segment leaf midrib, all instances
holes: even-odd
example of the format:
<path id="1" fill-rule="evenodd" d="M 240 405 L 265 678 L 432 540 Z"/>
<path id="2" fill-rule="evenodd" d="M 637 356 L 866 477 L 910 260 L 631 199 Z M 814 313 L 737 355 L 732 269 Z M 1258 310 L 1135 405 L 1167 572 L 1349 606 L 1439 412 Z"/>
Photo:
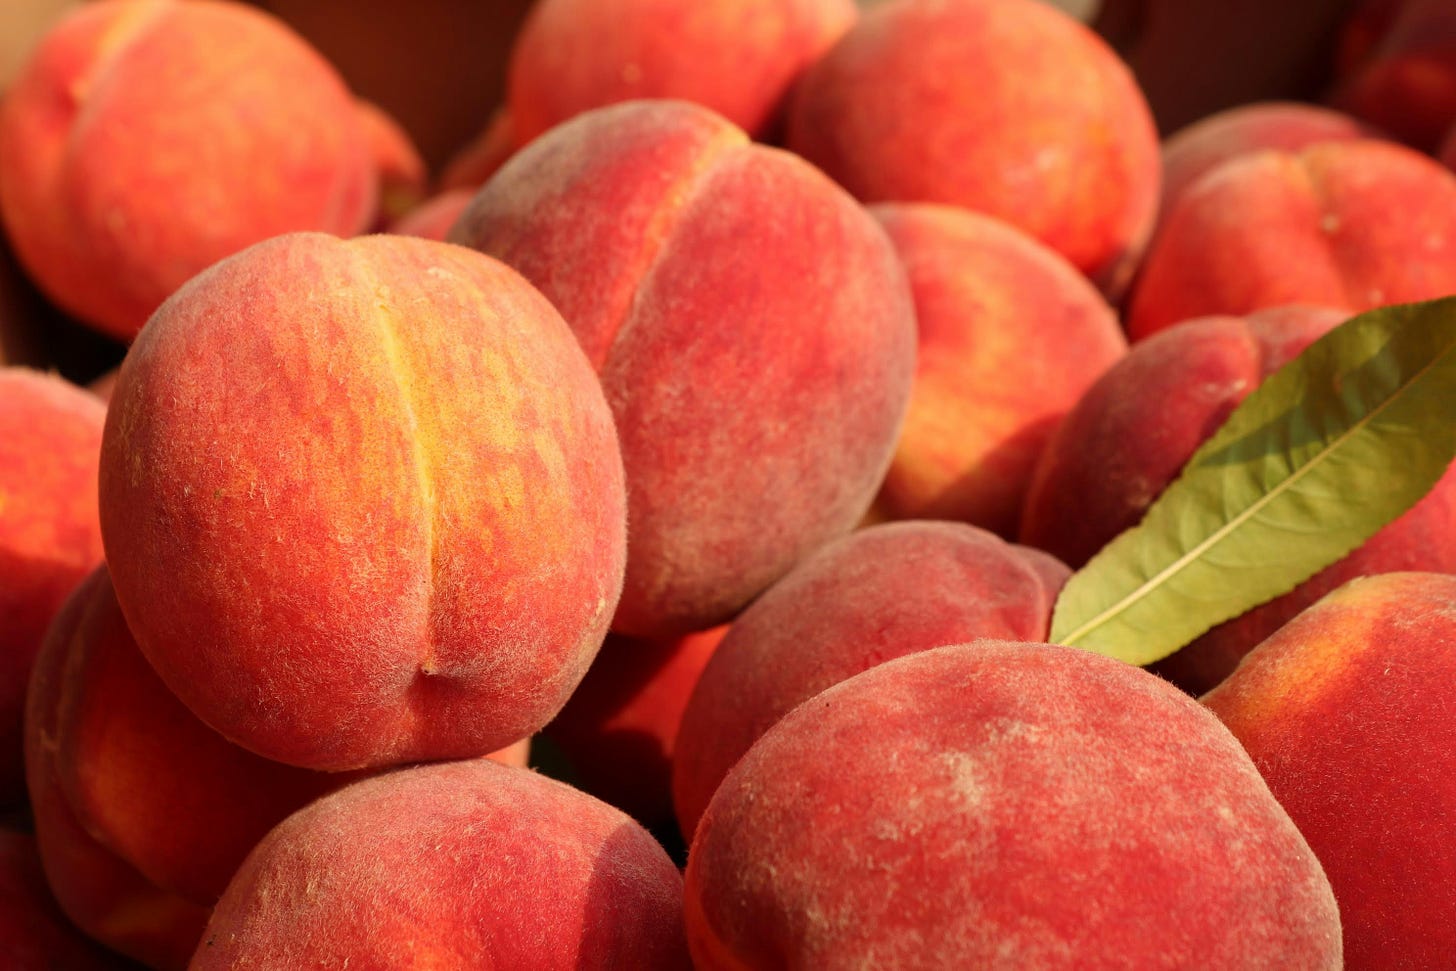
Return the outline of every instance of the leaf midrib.
<path id="1" fill-rule="evenodd" d="M 1152 577 L 1146 580 L 1120 600 L 1057 641 L 1062 646 L 1075 646 L 1075 642 L 1132 607 L 1150 592 L 1200 558 L 1204 552 L 1221 542 L 1245 522 L 1297 484 L 1306 475 L 1342 446 L 1346 440 L 1364 429 L 1384 411 L 1410 391 L 1456 347 L 1454 341 L 1413 374 L 1380 403 L 1329 443 L 1292 474 L 1194 547 L 1190 549 Z"/>

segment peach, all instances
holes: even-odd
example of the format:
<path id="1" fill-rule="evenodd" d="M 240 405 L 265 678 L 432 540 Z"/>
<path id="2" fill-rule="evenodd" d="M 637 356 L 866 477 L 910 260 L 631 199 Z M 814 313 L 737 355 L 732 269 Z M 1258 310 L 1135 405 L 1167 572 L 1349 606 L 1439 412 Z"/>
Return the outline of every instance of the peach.
<path id="1" fill-rule="evenodd" d="M 830 686 L 894 657 L 980 637 L 1033 641 L 1046 639 L 1054 600 L 1069 571 L 1046 554 L 1012 545 L 983 530 L 963 524 L 943 522 L 902 522 L 866 528 L 824 548 L 770 589 L 732 624 L 723 643 L 703 671 L 682 718 L 673 778 L 673 794 L 681 832 L 690 838 L 721 780 L 751 745 L 795 706 Z"/>
<path id="2" fill-rule="evenodd" d="M 47 883 L 34 837 L 18 831 L 0 829 L 0 939 L 9 967 L 15 971 L 42 971 L 46 969 L 65 969 L 69 971 L 121 971 L 125 965 L 122 959 L 101 949 L 77 931 L 57 905 Z"/>
<path id="3" fill-rule="evenodd" d="M 1128 357 L 1096 384 L 1062 423 L 1043 457 L 1029 492 L 1020 539 L 1080 567 L 1113 537 L 1136 523 L 1200 445 L 1263 379 L 1348 315 L 1341 311 L 1303 306 L 1262 311 L 1245 318 L 1213 317 L 1184 322 L 1135 345 Z M 1354 576 L 1410 569 L 1456 572 L 1456 471 L 1453 467 L 1427 496 L 1352 552 L 1283 595 L 1217 627 L 1157 665 L 1156 670 L 1196 694 L 1206 690 L 1230 672 L 1240 657 L 1302 609 Z"/>
<path id="4" fill-rule="evenodd" d="M 26 775 L 39 852 L 49 885 L 66 916 L 88 936 L 151 967 L 172 971 L 182 971 L 199 940 L 210 912 L 209 908 L 160 888 L 90 834 L 72 808 L 61 783 L 56 744 L 58 705 L 66 678 L 67 650 L 52 647 L 69 645 L 92 619 L 90 592 L 105 576 L 97 571 L 66 601 L 47 635 L 47 648 L 38 656 L 27 701 L 25 744 Z M 159 825 L 177 820 L 169 814 Z"/>
<path id="5" fill-rule="evenodd" d="M 914 308 L 904 270 L 883 230 L 857 203 L 814 168 L 788 153 L 750 144 L 744 132 L 705 108 L 678 101 L 640 101 L 598 109 L 564 124 L 516 154 L 475 197 L 450 236 L 518 268 L 559 308 L 599 373 L 621 437 L 629 496 L 629 553 L 624 591 L 612 629 L 634 636 L 667 637 L 723 623 L 807 553 L 852 528 L 869 506 L 891 457 L 909 395 L 915 350 Z"/>
<path id="6" fill-rule="evenodd" d="M 654 830 L 673 825 L 671 779 L 682 715 L 698 678 L 727 631 L 726 625 L 673 638 L 649 641 L 610 634 L 588 674 L 556 719 L 543 732 L 558 747 L 569 763 L 571 781 L 581 789 L 618 808 Z"/>
<path id="7" fill-rule="evenodd" d="M 1362 63 L 1336 86 L 1330 100 L 1337 106 L 1379 127 L 1402 141 L 1424 151 L 1433 152 L 1456 119 L 1456 11 L 1448 0 L 1405 0 L 1395 11 L 1378 42 L 1368 51 Z"/>
<path id="8" fill-rule="evenodd" d="M 1456 175 L 1423 155 L 1390 142 L 1366 139 L 1316 143 L 1296 153 L 1270 150 L 1247 153 L 1218 166 L 1188 187 L 1167 215 L 1145 261 L 1131 299 L 1125 324 L 1134 342 L 1188 318 L 1213 314 L 1242 314 L 1289 303 L 1325 304 L 1361 311 L 1388 304 L 1430 299 L 1456 292 Z"/>
<path id="9" fill-rule="evenodd" d="M 958 208 L 925 204 L 886 204 L 870 208 L 889 234 L 907 268 L 916 305 L 919 339 L 916 371 L 907 418 L 876 504 L 885 519 L 948 519 L 968 522 L 1013 537 L 1034 466 L 1054 426 L 1097 378 L 1126 353 L 1127 343 L 1116 315 L 1096 289 L 1058 254 L 1006 223 Z"/>
<path id="10" fill-rule="evenodd" d="M 1086 27 L 1059 10 L 1033 0 L 976 0 L 954 3 L 931 0 L 898 0 L 871 9 L 825 56 L 806 71 L 790 102 L 786 143 L 866 202 L 940 202 L 977 210 L 1012 223 L 1054 249 L 1111 295 L 1122 292 L 1154 223 L 1160 171 L 1157 134 L 1147 106 L 1132 77 L 1115 53 Z"/>
<path id="11" fill-rule="evenodd" d="M 214 0 L 105 0 L 84 6 L 49 31 L 16 81 L 0 112 L 0 214 L 20 259 L 44 292 L 62 308 L 113 336 L 129 340 L 166 296 L 204 267 L 259 240 L 296 229 L 352 234 L 370 224 L 375 206 L 375 168 L 352 98 L 332 67 L 280 22 L 244 4 Z"/>
<path id="12" fill-rule="evenodd" d="M 421 760 L 479 756 L 534 733 L 560 709 L 600 646 L 620 590 L 625 553 L 625 485 L 611 414 L 588 360 L 555 309 L 518 274 L 479 253 L 442 243 L 384 234 L 345 242 L 322 234 L 291 234 L 258 244 L 194 277 L 153 316 L 122 364 L 103 437 L 99 496 L 103 537 L 118 601 L 139 646 L 170 689 L 210 727 L 256 754 L 310 769 L 343 770 Z"/>
<path id="13" fill-rule="evenodd" d="M 681 98 L 708 107 L 755 137 L 770 133 L 779 118 L 782 103 L 793 81 L 853 24 L 858 14 L 853 0 L 702 0 L 687 6 L 677 0 L 538 0 L 528 15 L 510 55 L 506 102 L 516 145 L 524 145 L 551 128 L 587 110 L 619 102 L 648 98 Z"/>
<path id="14" fill-rule="evenodd" d="M 533 772 L 475 761 L 407 768 L 354 784 L 303 809 L 276 827 L 251 854 L 219 903 L 191 965 L 192 971 L 245 967 L 482 968 L 687 968 L 682 926 L 682 878 L 659 844 L 629 817 L 583 793 Z"/>
<path id="15" fill-rule="evenodd" d="M 689 944 L 697 968 L 798 967 L 1074 968 L 1337 969 L 1341 966 L 1340 915 L 1319 863 L 1234 737 L 1207 710 L 1160 679 L 1118 661 L 1066 647 L 979 639 L 887 661 L 813 697 L 785 716 L 734 767 L 705 814 L 689 854 L 685 909 Z"/>
<path id="16" fill-rule="evenodd" d="M 1160 216 L 1165 217 L 1193 184 L 1205 174 L 1237 156 L 1256 150 L 1275 150 L 1294 153 L 1318 142 L 1348 140 L 1375 136 L 1373 128 L 1344 113 L 1306 103 L 1272 101 L 1241 105 L 1207 116 L 1175 133 L 1165 140 L 1162 151 L 1163 167 L 1162 197 L 1159 208 Z"/>
<path id="17" fill-rule="evenodd" d="M 169 692 L 138 650 L 116 603 L 109 575 L 103 566 L 75 594 L 81 618 L 65 640 L 49 639 L 44 650 L 64 654 L 63 661 L 49 663 L 56 676 L 45 695 L 32 701 L 30 716 L 41 720 L 35 728 L 49 748 L 57 781 L 71 811 L 88 832 L 153 884 L 206 907 L 213 905 L 248 852 L 276 823 L 314 799 L 356 779 L 358 773 L 320 773 L 263 759 L 230 743 L 202 723 Z M 496 756 L 509 764 L 524 766 L 526 750 L 520 743 Z"/>
<path id="18" fill-rule="evenodd" d="M 57 377 L 21 368 L 0 367 L 0 806 L 13 805 L 24 800 L 24 771 L 21 754 L 24 699 L 30 672 L 50 622 L 74 586 L 101 561 L 103 553 L 97 509 L 97 476 L 105 406 L 85 391 Z"/>
<path id="19" fill-rule="evenodd" d="M 1456 171 L 1456 124 L 1453 124 L 1438 153 L 1438 159 L 1449 169 Z"/>
<path id="20" fill-rule="evenodd" d="M 1393 573 L 1351 581 L 1315 603 L 1251 651 L 1229 678 L 1201 699 L 1243 744 L 1323 865 L 1341 909 L 1346 967 L 1353 969 L 1447 967 L 1456 945 L 1456 786 L 1448 755 L 1456 745 L 1456 725 L 1447 688 L 1456 672 L 1456 577 L 1426 573 Z"/>

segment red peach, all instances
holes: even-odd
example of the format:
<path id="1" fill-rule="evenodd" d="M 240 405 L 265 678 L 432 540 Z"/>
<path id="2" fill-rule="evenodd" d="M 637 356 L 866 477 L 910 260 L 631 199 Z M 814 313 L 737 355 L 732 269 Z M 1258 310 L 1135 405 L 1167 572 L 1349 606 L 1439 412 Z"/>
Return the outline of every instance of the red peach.
<path id="1" fill-rule="evenodd" d="M 352 97 L 331 67 L 279 21 L 244 4 L 217 0 L 106 0 L 81 7 L 49 31 L 10 90 L 0 114 L 0 213 L 19 257 L 40 287 L 61 307 L 115 337 L 130 339 L 164 298 L 196 272 L 254 242 L 288 231 L 312 229 L 350 235 L 370 224 L 375 204 L 375 169 Z"/>
<path id="2" fill-rule="evenodd" d="M 1374 137 L 1375 130 L 1345 113 L 1300 102 L 1259 102 L 1227 109 L 1201 119 L 1168 137 L 1163 144 L 1163 186 L 1159 210 L 1161 218 L 1171 211 L 1184 194 L 1197 180 L 1223 163 L 1248 152 L 1264 149 L 1294 153 L 1319 142 Z"/>
<path id="3" fill-rule="evenodd" d="M 1201 699 L 1237 736 L 1322 863 L 1340 906 L 1347 969 L 1444 968 L 1456 952 L 1456 784 L 1448 756 L 1456 745 L 1456 728 L 1448 687 L 1456 672 L 1456 577 L 1426 573 L 1394 573 L 1351 581 L 1314 604 L 1252 650 L 1224 682 Z"/>
<path id="4" fill-rule="evenodd" d="M 157 886 L 92 836 L 73 811 L 61 784 L 56 748 L 58 704 L 65 680 L 66 651 L 49 647 L 69 644 L 88 623 L 88 612 L 93 606 L 86 588 L 95 586 L 103 575 L 97 571 L 66 601 L 47 635 L 47 647 L 38 657 L 27 702 L 25 742 L 26 775 L 38 846 L 48 882 L 63 912 L 88 936 L 151 967 L 172 971 L 182 971 L 199 941 L 210 909 Z"/>
<path id="5" fill-rule="evenodd" d="M 570 331 L 547 301 L 515 272 L 473 250 L 387 234 L 345 241 L 318 234 L 292 234 L 261 243 L 210 268 L 169 299 L 148 324 L 123 363 L 102 442 L 100 509 L 107 556 L 119 602 L 140 647 L 171 690 L 214 730 L 260 755 L 308 768 L 341 770 L 429 759 L 479 756 L 537 731 L 562 707 L 601 643 L 618 596 L 625 556 L 625 492 L 620 454 L 602 389 Z"/>
<path id="6" fill-rule="evenodd" d="M 303 809 L 276 827 L 250 855 L 215 910 L 190 969 L 339 967 L 386 968 L 629 968 L 647 971 L 688 966 L 682 927 L 682 880 L 676 868 L 649 834 L 619 811 L 546 776 L 481 760 L 407 768 L 354 784 Z"/>
<path id="7" fill-rule="evenodd" d="M 1069 571 L 1046 554 L 1012 545 L 983 530 L 963 524 L 940 522 L 904 522 L 866 528 L 823 548 L 770 589 L 736 620 L 700 677 L 683 714 L 673 772 L 673 795 L 681 833 L 690 838 L 716 789 L 738 759 L 789 710 L 820 691 L 893 657 L 980 637 L 1045 640 L 1056 595 Z"/>
<path id="8" fill-rule="evenodd" d="M 702 0 L 686 6 L 677 0 L 538 0 L 524 23 L 511 54 L 507 90 L 510 126 L 518 147 L 587 110 L 629 100 L 664 98 L 688 100 L 711 109 L 754 136 L 767 134 L 778 120 L 782 101 L 799 74 L 825 52 L 857 18 L 852 0 Z"/>
<path id="9" fill-rule="evenodd" d="M 1168 214 L 1143 265 L 1128 311 L 1127 330 L 1134 342 L 1185 319 L 1212 314 L 1240 314 L 1291 303 L 1313 303 L 1362 311 L 1385 305 L 1436 298 L 1456 292 L 1456 175 L 1423 155 L 1390 142 L 1366 139 L 1317 143 L 1295 153 L 1270 150 L 1247 153 L 1220 165 L 1189 186 Z"/>
<path id="10" fill-rule="evenodd" d="M 1112 50 L 1084 25 L 1050 6 L 1030 0 L 899 0 L 872 8 L 801 80 L 790 103 L 786 143 L 866 202 L 939 202 L 976 210 L 1010 222 L 1060 253 L 1109 294 L 1120 294 L 1131 275 L 1154 221 L 1160 172 L 1157 135 L 1150 112 L 1130 73 Z"/>
<path id="11" fill-rule="evenodd" d="M 105 406 L 83 390 L 59 378 L 20 368 L 0 368 L 0 806 L 13 805 L 24 800 L 24 771 L 21 758 L 24 698 L 31 669 L 52 619 L 74 586 L 101 561 L 103 553 L 97 507 L 97 475 Z"/>
<path id="12" fill-rule="evenodd" d="M 919 336 L 916 372 L 907 417 L 876 505 L 887 519 L 947 519 L 969 522 L 1008 537 L 1015 534 L 1025 493 L 1038 457 L 1056 424 L 1097 378 L 1126 353 L 1127 343 L 1115 313 L 1095 288 L 1058 254 L 1006 223 L 961 209 L 923 204 L 886 204 L 870 208 L 887 231 L 907 269 L 915 301 Z"/>
<path id="13" fill-rule="evenodd" d="M 628 577 L 612 629 L 634 636 L 670 636 L 723 623 L 810 551 L 851 529 L 868 507 L 888 465 L 909 394 L 915 347 L 913 304 L 905 274 L 884 231 L 859 205 L 814 168 L 788 153 L 750 144 L 745 133 L 706 109 L 680 101 L 638 101 L 590 111 L 522 149 L 477 195 L 450 236 L 520 269 L 560 309 L 600 374 L 621 437 L 629 494 Z"/>
<path id="14" fill-rule="evenodd" d="M 1146 671 L 1089 652 L 1040 644 L 980 640 L 894 659 L 830 688 L 790 712 L 749 750 L 728 776 L 703 817 L 687 862 L 685 911 L 689 944 L 697 969 L 809 967 L 1115 969 L 1341 968 L 1340 914 L 1318 861 L 1234 737 L 1204 707 Z"/>

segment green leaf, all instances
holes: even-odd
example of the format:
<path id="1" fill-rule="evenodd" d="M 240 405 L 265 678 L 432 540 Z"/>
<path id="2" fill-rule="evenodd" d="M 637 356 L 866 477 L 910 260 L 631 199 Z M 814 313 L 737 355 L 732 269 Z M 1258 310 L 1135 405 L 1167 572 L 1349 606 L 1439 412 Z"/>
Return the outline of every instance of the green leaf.
<path id="1" fill-rule="evenodd" d="M 1141 523 L 1116 538 L 1067 581 L 1054 610 L 1050 640 L 1144 665 L 1170 655 L 1213 626 L 1284 593 L 1354 549 L 1424 496 L 1456 457 L 1456 301 L 1455 297 L 1424 303 L 1387 307 L 1361 314 L 1335 328 L 1262 383 L 1190 459 L 1180 475 L 1150 507 Z"/>

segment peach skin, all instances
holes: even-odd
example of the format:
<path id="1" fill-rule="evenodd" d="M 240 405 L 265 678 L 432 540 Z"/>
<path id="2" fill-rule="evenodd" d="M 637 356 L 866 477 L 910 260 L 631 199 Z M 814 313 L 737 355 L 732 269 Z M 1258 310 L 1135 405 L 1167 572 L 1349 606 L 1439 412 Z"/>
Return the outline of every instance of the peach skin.
<path id="1" fill-rule="evenodd" d="M 621 587 L 626 542 L 624 471 L 610 412 L 590 363 L 557 312 L 525 279 L 496 261 L 460 246 L 383 234 L 344 241 L 321 234 L 291 234 L 258 244 L 198 275 L 150 320 L 121 367 L 102 442 L 100 505 L 103 536 L 118 601 L 138 644 L 172 692 L 228 740 L 271 759 L 331 771 L 485 754 L 534 733 L 559 711 L 601 645 Z"/>

